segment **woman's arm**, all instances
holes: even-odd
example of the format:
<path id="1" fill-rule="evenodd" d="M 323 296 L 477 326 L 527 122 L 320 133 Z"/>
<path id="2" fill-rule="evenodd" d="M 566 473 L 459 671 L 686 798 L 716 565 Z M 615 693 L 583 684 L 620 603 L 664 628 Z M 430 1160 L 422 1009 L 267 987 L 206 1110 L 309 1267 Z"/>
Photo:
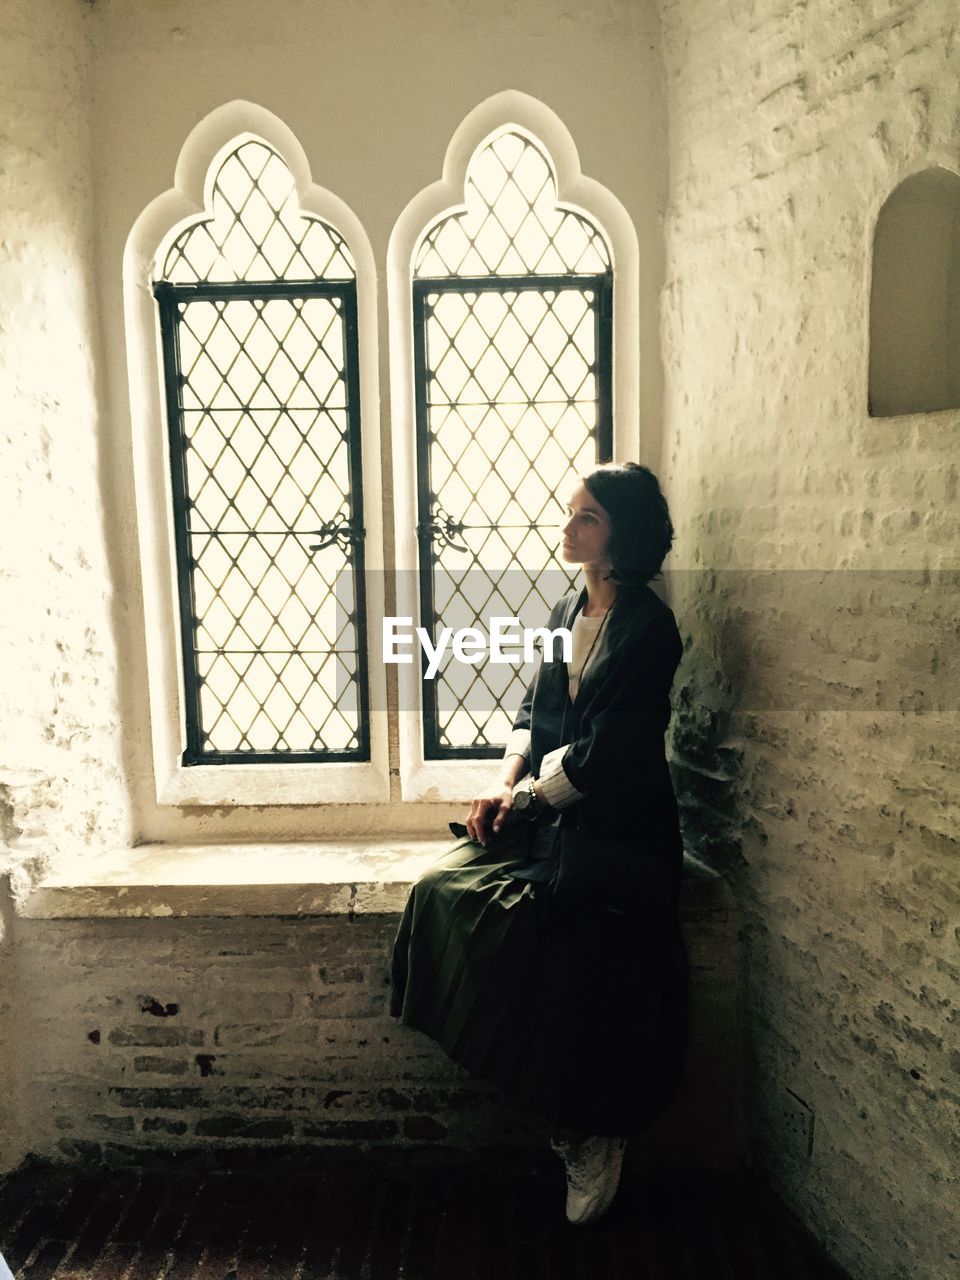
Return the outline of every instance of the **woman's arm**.
<path id="1" fill-rule="evenodd" d="M 541 763 L 538 781 L 535 788 L 552 809 L 561 810 L 585 798 L 585 793 L 579 790 L 570 782 L 563 768 L 563 758 L 570 744 L 566 743 L 544 755 Z"/>
<path id="2" fill-rule="evenodd" d="M 499 832 L 512 809 L 514 787 L 529 771 L 530 732 L 532 724 L 532 707 L 537 684 L 543 665 L 542 651 L 536 672 L 528 685 L 513 723 L 496 786 L 489 792 L 474 798 L 465 824 L 471 838 L 486 844 L 486 823 L 492 818 L 493 833 Z M 556 629 L 566 602 L 566 597 L 552 607 L 546 627 L 552 631 Z M 540 780 L 534 780 L 534 791 L 543 803 L 549 805 L 549 798 Z"/>
<path id="3" fill-rule="evenodd" d="M 465 823 L 470 838 L 486 845 L 486 825 L 492 819 L 492 829 L 494 834 L 500 830 L 513 805 L 513 790 L 516 783 L 529 770 L 526 757 L 511 753 L 501 763 L 500 778 L 490 791 L 473 798 Z"/>

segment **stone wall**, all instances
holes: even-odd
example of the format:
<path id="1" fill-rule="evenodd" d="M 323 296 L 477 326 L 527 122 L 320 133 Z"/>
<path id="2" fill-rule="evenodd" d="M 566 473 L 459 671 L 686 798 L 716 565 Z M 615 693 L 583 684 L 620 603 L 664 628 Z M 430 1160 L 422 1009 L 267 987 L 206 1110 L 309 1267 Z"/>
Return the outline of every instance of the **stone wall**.
<path id="1" fill-rule="evenodd" d="M 880 1280 L 953 1277 L 959 1087 L 956 690 L 959 413 L 870 420 L 865 403 L 872 221 L 886 196 L 910 171 L 959 163 L 955 7 L 946 0 L 730 0 L 661 0 L 670 145 L 667 275 L 662 301 L 667 481 L 678 531 L 673 601 L 688 640 L 674 741 L 690 842 L 730 873 L 744 914 L 751 1035 L 748 1085 L 757 1150 L 789 1202 L 854 1275 Z M 658 205 L 664 189 L 658 23 L 652 8 L 620 2 L 472 7 L 440 0 L 414 10 L 291 3 L 265 36 L 261 4 L 139 6 L 16 0 L 7 6 L 2 78 L 7 125 L 0 153 L 3 447 L 3 744 L 0 750 L 0 1099 L 15 1099 L 19 1065 L 31 1065 L 30 1144 L 66 1157 L 131 1145 L 231 1141 L 299 1141 L 306 1123 L 373 1123 L 364 1141 L 434 1140 L 420 1096 L 331 1098 L 325 1086 L 286 1128 L 255 1077 L 261 1048 L 281 1059 L 289 1027 L 321 1022 L 305 1001 L 329 995 L 344 1055 L 359 1063 L 360 1019 L 379 1027 L 375 985 L 352 984 L 335 924 L 305 924 L 310 940 L 337 960 L 303 962 L 292 1013 L 268 1017 L 270 956 L 293 964 L 300 936 L 286 924 L 197 925 L 184 954 L 180 922 L 25 922 L 12 909 L 56 853 L 130 842 L 123 764 L 133 777 L 138 835 L 305 835 L 338 816 L 329 812 L 160 814 L 152 801 L 119 285 L 122 245 L 139 210 L 169 184 L 182 139 L 208 110 L 239 95 L 264 103 L 296 131 L 321 181 L 364 218 L 381 264 L 391 226 L 411 195 L 436 178 L 449 136 L 469 109 L 498 89 L 518 86 L 546 100 L 572 129 L 586 171 L 625 201 L 645 247 L 641 297 L 645 414 L 659 407 L 659 378 L 649 360 L 661 263 Z M 90 158 L 98 186 L 96 270 L 106 343 L 96 374 Z M 246 1075 L 220 1077 L 227 1041 L 280 1021 L 276 1045 L 232 1043 Z M 11 1105 L 0 1106 L 0 1163 L 14 1164 L 24 1138 Z M 57 1073 L 65 1102 L 82 1096 L 94 1127 L 79 1135 L 48 1091 Z M 211 1106 L 160 1107 L 165 1090 L 228 1090 Z M 119 743 L 113 624 L 123 640 L 125 761 Z M 230 950 L 258 958 L 244 990 L 228 993 Z M 430 822 L 397 804 L 343 824 Z M 88 115 L 88 26 L 97 55 L 93 146 Z M 182 954 L 197 966 L 175 989 L 158 978 Z M 9 946 L 15 933 L 22 960 L 15 1025 Z M 369 924 L 368 978 L 382 953 L 384 922 Z M 98 451 L 102 376 L 109 384 L 111 413 Z M 388 387 L 384 312 L 380 386 Z M 376 1089 L 395 1088 L 382 1061 Z"/>
<path id="2" fill-rule="evenodd" d="M 163 891 L 45 891 L 33 900 L 18 930 L 22 1038 L 31 1074 L 26 1119 L 31 1152 L 51 1159 L 143 1167 L 294 1168 L 342 1159 L 457 1160 L 480 1149 L 514 1161 L 525 1148 L 536 1158 L 546 1150 L 547 1122 L 502 1102 L 494 1089 L 451 1062 L 431 1038 L 397 1023 L 388 1013 L 390 951 L 410 884 L 391 881 L 338 887 L 314 913 L 293 913 L 294 886 L 274 885 L 272 906 L 262 886 L 257 913 L 217 917 L 213 890 L 193 908 L 205 914 L 178 918 Z M 690 860 L 684 879 L 681 915 L 691 973 L 691 1041 L 679 1096 L 654 1131 L 657 1164 L 729 1168 L 742 1162 L 738 925 L 729 890 L 719 877 Z M 51 917 L 84 900 L 88 919 Z M 650 1144 L 633 1143 L 630 1159 L 643 1164 Z M 94 916 L 96 910 L 131 914 Z"/>
<path id="3" fill-rule="evenodd" d="M 666 471 L 677 530 L 673 600 L 688 646 L 673 738 L 691 845 L 729 871 L 745 920 L 749 1062 L 747 1090 L 757 1151 L 788 1202 L 855 1277 L 943 1280 L 958 1273 L 956 1215 L 960 1086 L 960 935 L 957 686 L 959 542 L 960 413 L 877 419 L 867 414 L 867 336 L 872 229 L 883 200 L 906 174 L 933 164 L 960 166 L 957 8 L 946 0 L 907 2 L 662 0 L 671 168 L 662 328 L 666 383 Z"/>
<path id="4" fill-rule="evenodd" d="M 129 840 L 116 704 L 116 666 L 108 569 L 103 536 L 98 443 L 99 397 L 94 363 L 95 339 L 88 75 L 87 14 L 84 5 L 15 0 L 5 6 L 0 75 L 5 123 L 0 146 L 0 300 L 0 392 L 3 465 L 0 471 L 3 618 L 0 627 L 0 705 L 4 706 L 0 744 L 0 886 L 19 899 L 59 852 Z M 15 1065 L 20 1053 L 10 1011 L 12 978 L 7 951 L 15 927 L 9 895 L 0 913 L 0 1072 Z M 15 1162 L 20 1146 L 13 1115 L 6 1115 L 7 1089 L 0 1089 L 0 1168 Z"/>

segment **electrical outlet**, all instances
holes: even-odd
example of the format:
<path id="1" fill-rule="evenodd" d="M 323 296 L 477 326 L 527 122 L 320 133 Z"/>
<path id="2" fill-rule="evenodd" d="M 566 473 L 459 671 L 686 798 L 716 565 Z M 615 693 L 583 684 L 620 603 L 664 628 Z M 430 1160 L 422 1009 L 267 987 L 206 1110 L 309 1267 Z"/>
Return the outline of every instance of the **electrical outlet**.
<path id="1" fill-rule="evenodd" d="M 801 1098 L 788 1088 L 784 1088 L 781 1109 L 782 1131 L 786 1142 L 798 1156 L 809 1160 L 813 1151 L 815 1117 L 813 1111 Z"/>

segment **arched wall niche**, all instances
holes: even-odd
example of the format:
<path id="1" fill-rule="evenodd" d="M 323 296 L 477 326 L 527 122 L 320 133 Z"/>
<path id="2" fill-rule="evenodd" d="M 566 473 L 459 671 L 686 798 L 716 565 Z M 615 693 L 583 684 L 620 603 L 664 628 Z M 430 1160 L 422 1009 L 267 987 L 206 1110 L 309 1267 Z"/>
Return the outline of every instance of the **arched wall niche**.
<path id="1" fill-rule="evenodd" d="M 893 191 L 880 210 L 875 229 L 870 304 L 869 412 L 874 418 L 960 408 L 960 175 L 937 165 L 910 176 Z"/>

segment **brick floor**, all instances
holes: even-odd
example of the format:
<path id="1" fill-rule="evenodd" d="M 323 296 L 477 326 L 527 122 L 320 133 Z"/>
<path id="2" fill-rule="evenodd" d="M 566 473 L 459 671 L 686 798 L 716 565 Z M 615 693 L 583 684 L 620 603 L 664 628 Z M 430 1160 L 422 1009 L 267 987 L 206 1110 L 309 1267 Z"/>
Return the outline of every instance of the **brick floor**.
<path id="1" fill-rule="evenodd" d="M 481 1167 L 348 1169 L 308 1176 L 95 1171 L 36 1163 L 0 1179 L 0 1251 L 18 1280 L 606 1280 L 844 1280 L 752 1174 L 627 1173 L 611 1211 L 591 1227 L 572 1228 L 564 1219 L 562 1165 L 551 1156 L 553 1163 L 520 1171 Z"/>

